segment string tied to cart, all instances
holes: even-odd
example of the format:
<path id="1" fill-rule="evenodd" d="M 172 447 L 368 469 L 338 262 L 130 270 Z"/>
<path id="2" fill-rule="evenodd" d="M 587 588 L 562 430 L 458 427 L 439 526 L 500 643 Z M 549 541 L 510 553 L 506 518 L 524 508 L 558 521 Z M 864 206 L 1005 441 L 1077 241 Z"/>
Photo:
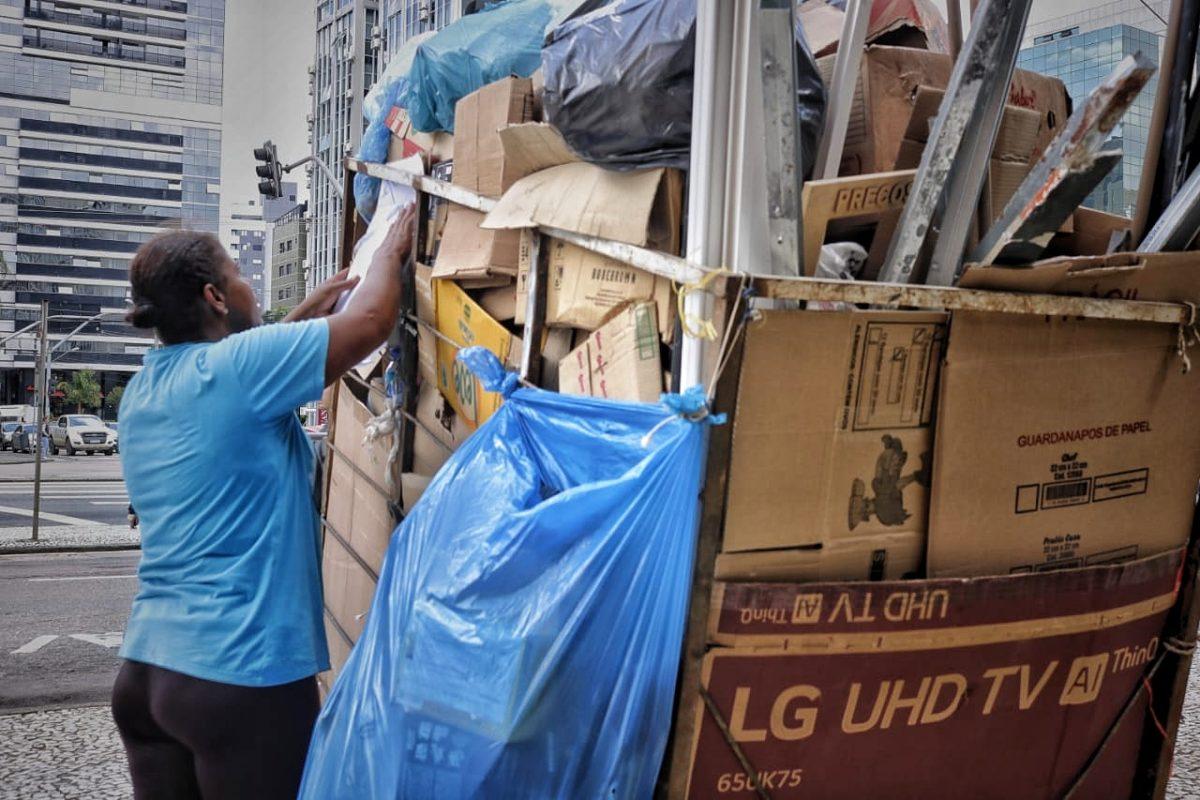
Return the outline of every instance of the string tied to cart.
<path id="1" fill-rule="evenodd" d="M 1176 352 L 1183 362 L 1182 373 L 1187 374 L 1192 369 L 1188 349 L 1200 342 L 1200 331 L 1197 326 L 1197 303 L 1184 301 L 1183 305 L 1187 307 L 1189 314 L 1187 321 L 1180 323 L 1177 327 L 1177 335 Z"/>

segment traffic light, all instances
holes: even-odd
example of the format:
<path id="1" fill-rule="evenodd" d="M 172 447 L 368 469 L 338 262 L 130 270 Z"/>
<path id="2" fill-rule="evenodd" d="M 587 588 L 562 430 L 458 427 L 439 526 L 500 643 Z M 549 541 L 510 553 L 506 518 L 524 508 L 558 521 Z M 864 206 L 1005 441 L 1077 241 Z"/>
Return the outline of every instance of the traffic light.
<path id="1" fill-rule="evenodd" d="M 278 158 L 276 148 L 269 139 L 261 147 L 253 149 L 254 158 L 260 163 L 256 166 L 256 173 L 260 180 L 258 186 L 261 195 L 272 198 L 279 198 L 282 194 L 282 169 Z"/>

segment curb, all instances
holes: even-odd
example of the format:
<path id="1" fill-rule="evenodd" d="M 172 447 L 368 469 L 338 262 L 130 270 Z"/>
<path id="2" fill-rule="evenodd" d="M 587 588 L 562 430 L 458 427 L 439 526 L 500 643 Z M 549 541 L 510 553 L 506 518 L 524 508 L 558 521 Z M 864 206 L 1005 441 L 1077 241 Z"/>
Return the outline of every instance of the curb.
<path id="1" fill-rule="evenodd" d="M 135 550 L 141 550 L 141 544 L 123 543 L 119 544 L 76 545 L 4 547 L 0 546 L 0 556 L 9 555 L 70 553 L 103 552 Z"/>

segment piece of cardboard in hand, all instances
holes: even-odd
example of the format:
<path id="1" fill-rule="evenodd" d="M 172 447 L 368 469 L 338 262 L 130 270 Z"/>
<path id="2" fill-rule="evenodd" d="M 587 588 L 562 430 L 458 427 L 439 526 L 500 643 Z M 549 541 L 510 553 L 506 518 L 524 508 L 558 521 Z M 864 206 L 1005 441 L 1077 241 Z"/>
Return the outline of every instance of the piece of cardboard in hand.
<path id="1" fill-rule="evenodd" d="M 766 311 L 747 327 L 733 433 L 723 553 L 755 552 L 781 561 L 794 555 L 795 579 L 814 574 L 809 554 L 787 554 L 788 549 L 819 547 L 842 540 L 874 535 L 910 533 L 924 539 L 932 452 L 931 420 L 946 325 L 945 314 L 920 312 L 817 312 Z M 842 577 L 867 578 L 871 575 L 869 559 L 862 560 L 862 574 Z M 908 541 L 891 540 L 912 552 L 911 536 Z M 735 560 L 730 559 L 726 575 L 734 578 Z"/>
<path id="2" fill-rule="evenodd" d="M 932 576 L 970 576 L 1085 566 L 1138 558 L 1179 547 L 1188 540 L 1200 470 L 1200 429 L 1192 423 L 1200 396 L 1200 372 L 1183 373 L 1175 326 L 1121 321 L 954 312 L 939 401 L 929 533 L 928 573 Z"/>
<path id="3" fill-rule="evenodd" d="M 568 354 L 559 364 L 559 391 L 564 394 L 581 395 L 651 403 L 657 401 L 662 391 L 660 348 L 655 317 L 655 306 L 651 303 L 635 303 L 624 308 L 592 334 L 583 344 Z"/>

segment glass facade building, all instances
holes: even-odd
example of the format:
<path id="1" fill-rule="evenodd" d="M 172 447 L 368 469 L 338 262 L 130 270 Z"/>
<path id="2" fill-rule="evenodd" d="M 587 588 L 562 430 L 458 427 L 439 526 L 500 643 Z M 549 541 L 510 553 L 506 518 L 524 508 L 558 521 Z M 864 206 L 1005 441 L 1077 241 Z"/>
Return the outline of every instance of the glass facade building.
<path id="1" fill-rule="evenodd" d="M 363 132 L 362 101 L 377 76 L 380 61 L 372 34 L 379 24 L 379 10 L 377 0 L 318 0 L 316 7 L 316 47 L 310 80 L 312 153 L 328 165 L 336 177 L 343 174 L 342 159 L 357 151 Z M 307 280 L 309 288 L 336 274 L 340 250 L 342 202 L 326 177 L 309 165 L 308 172 L 311 215 L 309 255 L 310 259 Z"/>
<path id="2" fill-rule="evenodd" d="M 284 315 L 298 304 L 305 296 L 304 270 L 307 256 L 307 204 L 301 204 L 296 206 L 275 221 L 271 230 L 271 311 L 280 316 Z"/>
<path id="3" fill-rule="evenodd" d="M 1020 52 L 1017 67 L 1057 77 L 1064 82 L 1075 106 L 1083 102 L 1124 57 L 1139 52 L 1154 64 L 1158 63 L 1163 40 L 1163 29 L 1141 4 L 1124 1 L 1105 4 L 1078 15 L 1045 21 L 1027 30 L 1025 46 Z M 1124 216 L 1131 216 L 1134 210 L 1158 80 L 1156 73 L 1130 107 L 1122 120 L 1113 130 L 1105 149 L 1122 150 L 1122 160 L 1087 198 L 1083 205 Z M 1123 21 L 1133 19 L 1152 28 L 1148 30 Z"/>
<path id="4" fill-rule="evenodd" d="M 224 0 L 0 0 L 0 337 L 36 321 L 42 299 L 48 301 L 51 314 L 86 316 L 113 311 L 53 353 L 54 381 L 73 369 L 97 371 L 105 393 L 136 371 L 153 338 L 120 322 L 128 291 L 128 265 L 135 250 L 163 227 L 185 227 L 218 232 L 224 20 Z M 36 338 L 29 334 L 0 345 L 0 403 L 31 402 Z M 79 321 L 51 321 L 50 341 L 53 348 Z"/>

